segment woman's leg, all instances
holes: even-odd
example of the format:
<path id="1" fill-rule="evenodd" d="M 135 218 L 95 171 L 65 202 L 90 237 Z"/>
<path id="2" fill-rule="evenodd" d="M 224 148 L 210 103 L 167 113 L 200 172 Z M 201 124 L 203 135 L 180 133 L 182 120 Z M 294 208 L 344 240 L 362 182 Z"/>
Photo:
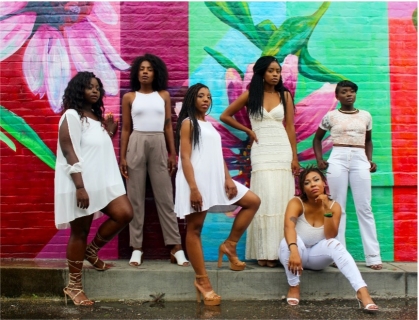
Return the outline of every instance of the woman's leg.
<path id="1" fill-rule="evenodd" d="M 374 304 L 367 289 L 367 286 L 353 258 L 337 239 L 332 238 L 330 239 L 324 239 L 311 248 L 306 265 L 307 268 L 315 270 L 320 270 L 327 266 L 333 260 L 342 273 L 349 281 L 354 290 L 357 292 L 357 296 L 362 302 L 365 307 L 368 304 Z"/>
<path id="2" fill-rule="evenodd" d="M 235 218 L 233 223 L 232 228 L 225 244 L 229 256 L 237 257 L 236 249 L 236 245 L 247 228 L 250 224 L 260 205 L 261 201 L 259 197 L 256 194 L 249 190 L 240 200 L 234 203 L 242 208 L 238 213 Z"/>
<path id="3" fill-rule="evenodd" d="M 343 246 L 346 247 L 345 230 L 346 232 L 346 207 L 347 197 L 349 178 L 348 171 L 349 173 L 349 163 L 347 160 L 347 151 L 344 151 L 348 148 L 341 148 L 333 148 L 332 152 L 328 160 L 329 165 L 327 169 L 327 185 L 328 183 L 331 198 L 336 201 L 341 205 L 341 218 L 339 226 L 338 234 L 336 238 L 340 241 Z"/>
<path id="4" fill-rule="evenodd" d="M 132 220 L 133 214 L 132 207 L 126 195 L 123 195 L 111 201 L 104 209 L 100 210 L 109 217 L 99 228 L 94 238 L 87 248 L 86 254 L 88 261 L 94 265 L 97 270 L 105 270 L 107 265 L 97 257 L 97 252 L 116 235 Z"/>
<path id="5" fill-rule="evenodd" d="M 370 165 L 364 153 L 359 153 L 353 157 L 353 161 L 349 175 L 350 183 L 355 205 L 365 257 L 367 266 L 371 266 L 375 269 L 382 269 L 382 264 L 379 245 L 377 237 L 376 226 L 374 217 L 371 206 L 371 175 L 369 170 Z"/>
<path id="6" fill-rule="evenodd" d="M 67 247 L 67 252 L 66 257 L 68 262 L 69 274 L 69 284 L 64 290 L 74 301 L 76 305 L 83 301 L 83 305 L 92 305 L 94 301 L 90 301 L 82 290 L 82 274 L 83 262 L 85 255 L 87 239 L 92 221 L 94 215 L 89 215 L 87 216 L 78 218 L 70 222 L 71 232 Z"/>
<path id="7" fill-rule="evenodd" d="M 300 280 L 300 276 L 293 273 L 288 269 L 288 265 L 290 254 L 289 248 L 285 238 L 281 242 L 279 247 L 279 251 L 278 253 L 280 262 L 284 267 L 289 286 L 289 290 L 287 296 L 291 300 L 287 303 L 294 305 L 298 304 L 298 301 L 292 301 L 292 299 L 300 300 L 300 290 L 299 286 Z M 298 251 L 302 262 L 304 268 L 304 264 L 307 259 L 307 250 L 301 238 L 297 234 L 297 241 Z"/>
<path id="8" fill-rule="evenodd" d="M 173 245 L 171 252 L 173 254 L 182 249 L 178 223 L 174 210 L 172 182 L 168 171 L 167 160 L 167 152 L 165 139 L 163 133 L 157 133 L 151 136 L 149 143 L 155 146 L 150 152 L 148 156 L 148 171 L 152 187 L 160 223 L 162 229 L 165 245 Z M 187 261 L 184 265 L 188 265 Z"/>

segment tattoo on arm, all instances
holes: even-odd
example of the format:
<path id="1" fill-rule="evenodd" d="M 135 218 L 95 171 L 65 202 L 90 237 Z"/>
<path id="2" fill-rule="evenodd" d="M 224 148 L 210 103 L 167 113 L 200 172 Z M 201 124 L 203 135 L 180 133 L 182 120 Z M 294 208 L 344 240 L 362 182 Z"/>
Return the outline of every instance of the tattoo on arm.
<path id="1" fill-rule="evenodd" d="M 166 119 L 165 120 L 164 125 L 167 125 L 170 121 L 172 119 L 168 118 Z"/>
<path id="2" fill-rule="evenodd" d="M 297 218 L 295 217 L 290 217 L 290 221 L 294 222 L 294 224 L 297 224 Z"/>

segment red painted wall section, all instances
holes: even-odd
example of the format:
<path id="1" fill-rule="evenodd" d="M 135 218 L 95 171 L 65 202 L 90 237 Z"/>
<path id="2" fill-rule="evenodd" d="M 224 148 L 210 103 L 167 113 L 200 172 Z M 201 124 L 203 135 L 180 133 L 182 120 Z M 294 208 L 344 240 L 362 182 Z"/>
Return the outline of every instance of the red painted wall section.
<path id="1" fill-rule="evenodd" d="M 131 64 L 136 57 L 147 53 L 158 55 L 166 64 L 169 74 L 169 90 L 172 100 L 172 108 L 176 102 L 181 101 L 185 91 L 182 85 L 188 77 L 188 2 L 122 2 L 120 9 L 121 14 L 124 18 L 121 22 L 121 56 L 126 62 Z M 169 248 L 165 247 L 150 183 L 147 182 L 145 209 L 146 214 L 145 219 L 143 249 L 145 258 L 169 258 Z M 129 258 L 131 254 L 129 247 L 129 235 L 127 228 L 119 236 L 119 258 Z M 121 76 L 121 97 L 130 90 L 129 85 L 129 72 L 123 72 Z M 184 219 L 178 222 L 183 244 L 186 230 Z M 173 110 L 172 115 L 173 126 L 175 126 L 176 117 Z"/>
<path id="2" fill-rule="evenodd" d="M 407 3 L 394 2 L 389 4 L 389 42 L 391 97 L 393 162 L 394 182 L 393 196 L 394 206 L 394 249 L 396 261 L 416 261 L 417 253 L 417 97 L 417 31 L 412 20 L 412 13 L 417 4 L 413 2 Z"/>

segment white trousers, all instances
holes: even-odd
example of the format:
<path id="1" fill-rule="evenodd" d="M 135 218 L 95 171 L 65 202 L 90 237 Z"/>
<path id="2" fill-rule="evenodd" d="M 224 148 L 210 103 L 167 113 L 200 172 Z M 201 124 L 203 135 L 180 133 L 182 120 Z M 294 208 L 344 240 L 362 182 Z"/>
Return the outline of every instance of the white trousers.
<path id="1" fill-rule="evenodd" d="M 371 182 L 370 165 L 365 153 L 365 149 L 360 148 L 342 147 L 334 147 L 328 160 L 327 179 L 331 197 L 341 205 L 342 213 L 337 239 L 346 247 L 345 235 L 346 225 L 346 207 L 348 188 L 349 185 L 352 192 L 363 245 L 365 258 L 367 266 L 381 264 L 381 260 L 379 244 L 377 238 L 376 227 L 371 205 Z"/>
<path id="2" fill-rule="evenodd" d="M 300 256 L 302 260 L 303 269 L 319 270 L 323 269 L 334 262 L 342 273 L 349 281 L 351 285 L 356 292 L 361 288 L 366 286 L 366 285 L 353 258 L 345 248 L 339 241 L 333 238 L 327 240 L 323 239 L 312 247 L 307 248 L 301 238 L 297 234 L 297 243 Z M 285 237 L 280 243 L 279 252 L 280 261 L 284 267 L 288 282 L 290 286 L 297 286 L 300 282 L 300 276 L 294 274 L 288 270 L 288 264 L 290 253 Z"/>

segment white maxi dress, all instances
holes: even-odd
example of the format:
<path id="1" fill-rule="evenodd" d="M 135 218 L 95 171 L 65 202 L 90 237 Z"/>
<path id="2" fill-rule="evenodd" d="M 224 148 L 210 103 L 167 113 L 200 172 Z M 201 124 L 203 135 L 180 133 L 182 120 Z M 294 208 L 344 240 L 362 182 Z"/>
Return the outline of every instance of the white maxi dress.
<path id="1" fill-rule="evenodd" d="M 198 120 L 200 128 L 200 142 L 198 146 L 192 148 L 191 161 L 194 171 L 194 176 L 203 201 L 202 211 L 217 212 L 227 212 L 232 211 L 236 208 L 233 204 L 242 198 L 249 189 L 243 185 L 233 180 L 237 188 L 238 192 L 234 198 L 228 199 L 225 190 L 225 176 L 221 137 L 217 130 L 212 125 L 209 121 L 204 121 Z M 185 177 L 182 166 L 181 158 L 179 153 L 179 160 L 178 171 L 176 177 L 175 212 L 180 219 L 184 219 L 186 216 L 196 211 L 191 207 L 190 195 L 190 189 Z M 190 121 L 188 118 L 183 121 Z"/>
<path id="2" fill-rule="evenodd" d="M 261 204 L 247 231 L 246 246 L 246 259 L 269 260 L 277 260 L 279 244 L 284 236 L 284 216 L 287 205 L 290 199 L 294 197 L 295 191 L 295 183 L 291 168 L 292 156 L 292 151 L 288 136 L 283 124 L 284 116 L 284 108 L 282 103 L 281 103 L 268 113 L 263 107 L 263 117 L 258 119 L 250 118 L 252 127 L 258 139 L 258 143 L 253 143 L 251 150 L 251 162 L 252 168 L 250 185 L 250 189 L 261 198 Z"/>
<path id="3" fill-rule="evenodd" d="M 75 109 L 68 109 L 63 115 L 59 122 L 59 128 L 64 121 L 67 121 L 72 144 L 74 150 L 79 161 L 76 165 L 70 166 L 67 162 L 63 154 L 59 141 L 57 144 L 57 155 L 55 171 L 55 222 L 57 229 L 63 229 L 71 227 L 68 223 L 80 217 L 94 214 L 94 219 L 101 217 L 104 214 L 99 211 L 105 207 L 113 200 L 126 193 L 125 189 L 116 159 L 114 150 L 111 139 L 106 131 L 102 126 L 100 122 L 90 118 L 81 118 Z M 70 174 L 75 172 L 81 172 L 85 189 L 89 197 L 89 207 L 86 209 L 77 208 L 76 193 L 76 189 Z"/>

